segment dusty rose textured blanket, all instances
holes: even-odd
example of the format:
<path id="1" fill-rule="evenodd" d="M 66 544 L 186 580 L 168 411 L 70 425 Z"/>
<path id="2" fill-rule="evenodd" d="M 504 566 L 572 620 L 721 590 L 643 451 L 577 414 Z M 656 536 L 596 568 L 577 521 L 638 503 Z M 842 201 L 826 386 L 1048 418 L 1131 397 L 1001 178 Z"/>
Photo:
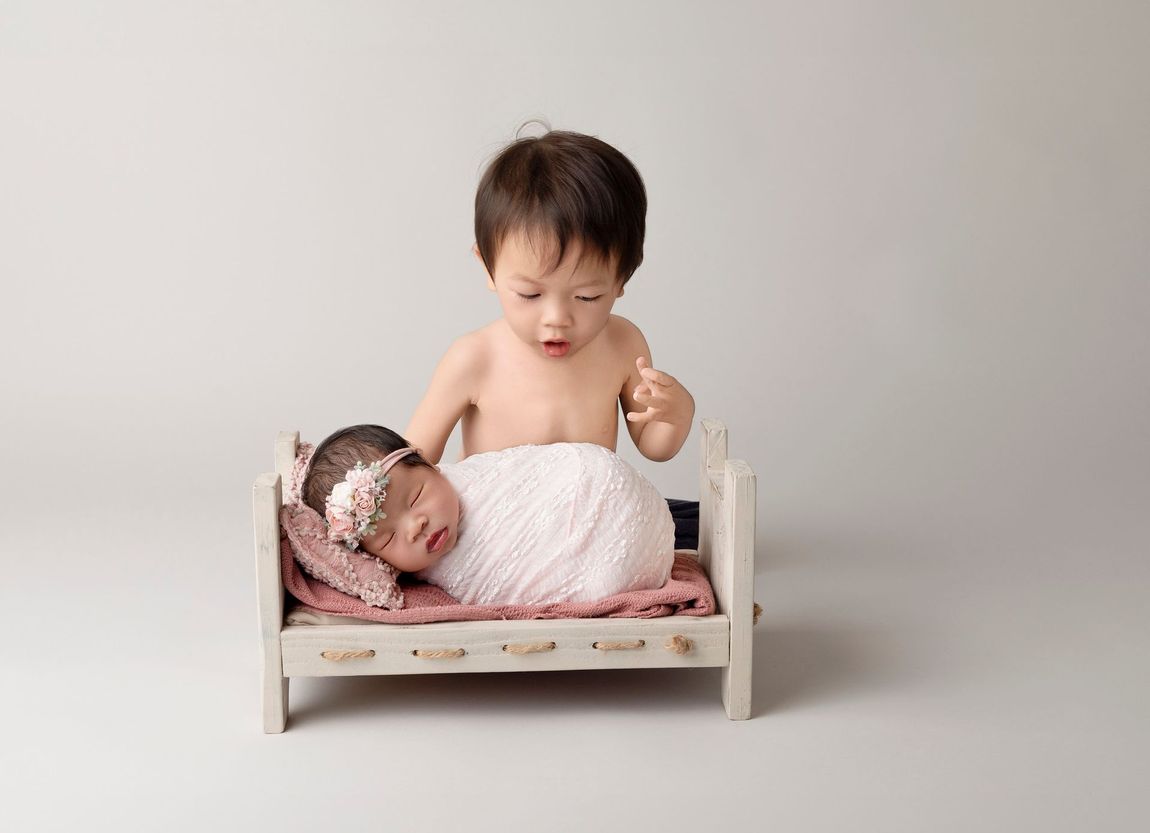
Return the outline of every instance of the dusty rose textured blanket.
<path id="1" fill-rule="evenodd" d="M 281 568 L 286 590 L 300 602 L 303 609 L 315 612 L 349 616 L 393 624 L 414 624 L 451 621 L 544 619 L 617 617 L 651 618 L 672 615 L 706 616 L 716 612 L 713 592 L 703 570 L 692 555 L 676 554 L 670 580 L 660 589 L 622 593 L 596 602 L 556 603 L 541 605 L 463 605 L 437 587 L 402 576 L 400 583 L 404 596 L 404 607 L 395 611 L 369 605 L 357 597 L 343 593 L 304 573 L 293 557 L 290 542 L 281 540 Z"/>

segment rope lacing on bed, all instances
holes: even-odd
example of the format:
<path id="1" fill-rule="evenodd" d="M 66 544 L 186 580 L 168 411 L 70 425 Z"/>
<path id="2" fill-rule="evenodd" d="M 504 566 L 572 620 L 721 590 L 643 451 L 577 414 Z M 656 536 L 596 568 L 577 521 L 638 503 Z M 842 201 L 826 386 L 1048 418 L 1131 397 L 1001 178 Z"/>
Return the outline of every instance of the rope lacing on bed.
<path id="1" fill-rule="evenodd" d="M 505 653 L 520 655 L 552 651 L 557 647 L 554 641 L 539 643 L 503 644 L 501 650 Z M 464 648 L 431 650 L 416 649 L 411 652 L 413 656 L 426 659 L 451 659 L 463 657 L 467 652 Z M 375 650 L 362 650 L 340 651 L 329 650 L 321 653 L 322 658 L 334 661 L 375 657 Z M 601 651 L 634 650 L 644 648 L 646 642 L 641 640 L 615 642 L 599 641 L 592 643 L 592 647 Z M 663 647 L 670 652 L 681 655 L 688 653 L 694 648 L 694 642 L 682 634 L 676 634 L 669 637 Z M 753 604 L 753 624 L 757 625 L 764 609 L 757 603 Z"/>
<path id="2" fill-rule="evenodd" d="M 452 659 L 462 657 L 466 654 L 465 649 L 461 648 L 455 649 L 427 650 L 416 649 L 411 652 L 413 656 L 429 659 Z"/>
<path id="3" fill-rule="evenodd" d="M 637 641 L 617 642 L 609 642 L 597 641 L 591 646 L 602 651 L 627 650 L 639 649 L 645 647 L 645 640 L 635 640 Z"/>
<path id="4" fill-rule="evenodd" d="M 330 650 L 321 652 L 321 657 L 328 660 L 335 661 L 342 661 L 350 659 L 367 658 L 375 657 L 376 651 L 368 649 L 366 650 L 354 650 L 342 651 Z"/>
<path id="5" fill-rule="evenodd" d="M 517 654 L 525 654 L 550 651 L 556 649 L 556 643 L 552 641 L 550 642 L 531 644 L 506 644 L 502 646 L 502 651 L 506 653 Z"/>

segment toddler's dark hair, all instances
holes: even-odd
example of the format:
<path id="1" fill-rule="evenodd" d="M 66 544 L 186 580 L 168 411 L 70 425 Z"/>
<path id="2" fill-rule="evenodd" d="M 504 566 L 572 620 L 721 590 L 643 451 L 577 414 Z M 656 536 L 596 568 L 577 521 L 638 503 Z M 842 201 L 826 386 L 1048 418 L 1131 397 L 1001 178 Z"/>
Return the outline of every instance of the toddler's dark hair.
<path id="1" fill-rule="evenodd" d="M 647 200 L 644 185 L 637 169 L 619 150 L 595 137 L 574 132 L 552 130 L 541 136 L 520 138 L 503 149 L 487 168 L 478 187 L 475 203 L 475 233 L 477 248 L 491 276 L 500 246 L 508 233 L 524 231 L 533 245 L 557 241 L 553 270 L 562 260 L 567 246 L 573 242 L 583 243 L 582 257 L 592 253 L 605 261 L 612 257 L 618 257 L 618 276 L 626 283 L 642 262 Z"/>
<path id="2" fill-rule="evenodd" d="M 355 425 L 336 431 L 321 442 L 313 454 L 301 493 L 305 503 L 323 517 L 326 510 L 326 500 L 335 485 L 346 477 L 347 472 L 359 462 L 367 464 L 385 457 L 392 452 L 410 445 L 404 438 L 387 428 L 375 425 Z M 418 452 L 401 458 L 397 464 L 411 466 L 432 466 Z"/>

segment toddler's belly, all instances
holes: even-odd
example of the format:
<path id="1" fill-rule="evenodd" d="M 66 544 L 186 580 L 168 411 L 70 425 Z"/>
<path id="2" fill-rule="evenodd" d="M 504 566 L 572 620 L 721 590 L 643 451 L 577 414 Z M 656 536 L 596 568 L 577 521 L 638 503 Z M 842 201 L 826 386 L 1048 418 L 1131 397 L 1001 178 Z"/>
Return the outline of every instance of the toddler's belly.
<path id="1" fill-rule="evenodd" d="M 470 409 L 462 419 L 462 460 L 475 454 L 501 450 L 522 445 L 545 445 L 557 443 L 588 443 L 598 445 L 614 451 L 617 445 L 618 425 L 618 408 L 613 405 L 610 410 L 570 409 L 562 411 L 531 409 Z"/>

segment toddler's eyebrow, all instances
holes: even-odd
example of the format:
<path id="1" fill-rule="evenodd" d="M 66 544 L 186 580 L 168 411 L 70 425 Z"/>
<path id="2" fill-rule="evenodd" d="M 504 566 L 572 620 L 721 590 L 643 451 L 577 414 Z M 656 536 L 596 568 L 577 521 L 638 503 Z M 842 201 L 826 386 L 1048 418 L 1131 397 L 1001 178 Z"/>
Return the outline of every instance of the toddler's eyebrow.
<path id="1" fill-rule="evenodd" d="M 578 283 L 573 284 L 573 288 L 588 287 L 601 287 L 606 283 L 602 279 L 592 278 L 588 278 Z M 546 281 L 533 278 L 518 274 L 513 274 L 507 277 L 510 280 L 519 280 L 537 286 L 545 285 Z"/>

